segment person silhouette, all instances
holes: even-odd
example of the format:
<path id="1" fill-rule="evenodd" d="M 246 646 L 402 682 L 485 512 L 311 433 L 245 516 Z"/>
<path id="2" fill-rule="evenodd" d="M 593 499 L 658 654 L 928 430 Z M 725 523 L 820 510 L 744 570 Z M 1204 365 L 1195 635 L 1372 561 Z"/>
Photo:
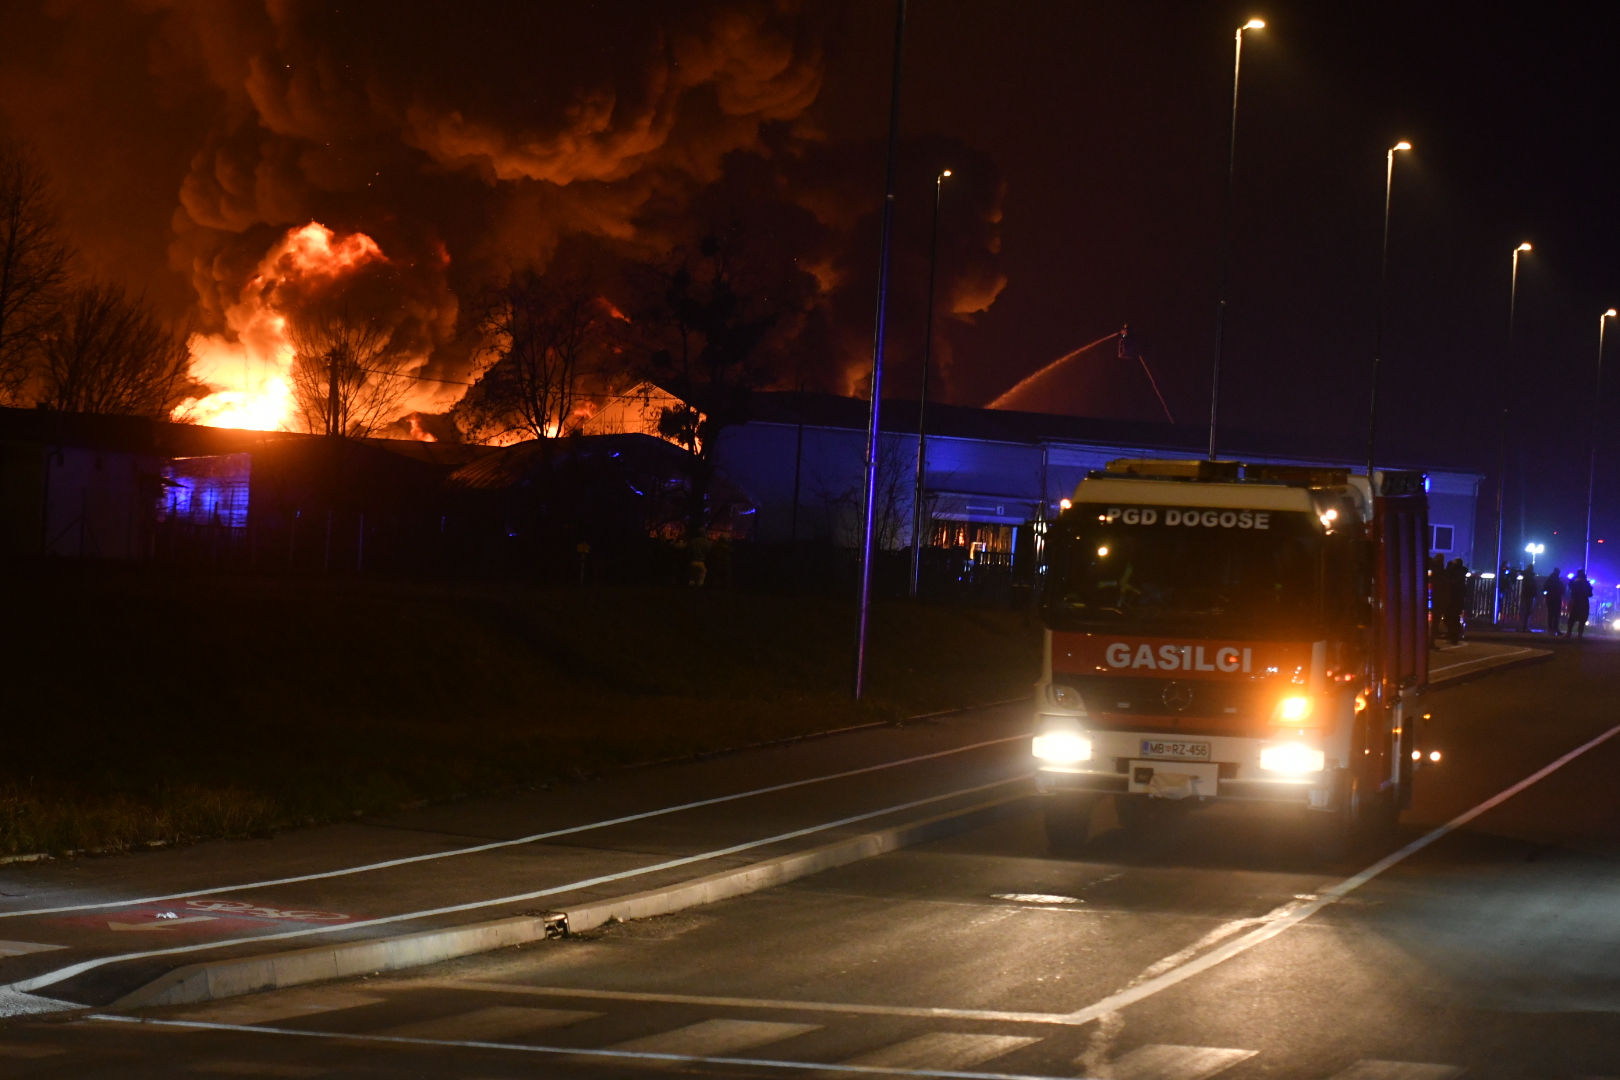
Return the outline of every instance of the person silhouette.
<path id="1" fill-rule="evenodd" d="M 1565 590 L 1565 582 L 1558 567 L 1554 567 L 1545 582 L 1546 609 L 1548 628 L 1551 634 L 1556 637 L 1560 635 L 1562 609 Z"/>
<path id="2" fill-rule="evenodd" d="M 1576 577 L 1570 582 L 1569 591 L 1568 631 L 1570 635 L 1584 638 L 1584 630 L 1590 616 L 1590 600 L 1593 594 L 1593 588 L 1584 568 L 1576 572 Z"/>

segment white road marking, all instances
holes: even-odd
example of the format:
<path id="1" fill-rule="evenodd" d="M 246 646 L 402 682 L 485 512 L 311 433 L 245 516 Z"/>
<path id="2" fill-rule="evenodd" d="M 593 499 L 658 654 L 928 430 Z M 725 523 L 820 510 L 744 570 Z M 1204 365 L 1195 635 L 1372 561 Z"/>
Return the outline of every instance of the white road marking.
<path id="1" fill-rule="evenodd" d="M 1028 734 L 983 741 L 942 751 L 668 807 L 529 835 L 519 838 L 388 860 L 323 872 L 122 900 L 7 911 L 0 911 L 0 919 L 5 918 L 131 906 L 178 899 L 260 889 L 287 884 L 334 878 L 532 843 L 675 813 L 903 766 L 1029 738 Z"/>
<path id="2" fill-rule="evenodd" d="M 20 992 L 8 986 L 0 986 L 0 1019 L 54 1012 L 82 1008 L 82 1005 Z"/>
<path id="3" fill-rule="evenodd" d="M 436 1018 L 384 1029 L 380 1034 L 432 1039 L 457 1037 L 484 1040 L 496 1040 L 510 1038 L 536 1031 L 565 1026 L 601 1016 L 601 1013 L 520 1006 L 491 1006 L 455 1015 Z"/>
<path id="4" fill-rule="evenodd" d="M 301 988 L 216 1002 L 186 1011 L 183 1018 L 204 1022 L 216 1022 L 242 1025 L 268 1023 L 379 1004 L 386 1000 L 381 997 L 323 987 L 319 988 Z"/>
<path id="5" fill-rule="evenodd" d="M 1618 724 L 1495 795 L 1334 886 L 1288 910 L 1289 904 L 1266 917 L 1267 921 L 1245 935 L 1069 1015 L 1074 1022 L 1083 1023 L 1122 1009 L 1216 966 L 1292 928 L 1414 854 L 1485 813 L 1620 733 Z"/>
<path id="6" fill-rule="evenodd" d="M 1072 1025 L 1067 1014 L 1058 1014 L 916 1006 L 904 1006 L 799 1000 L 693 995 L 669 993 L 603 990 L 450 980 L 411 980 L 409 987 L 434 987 L 519 995 L 689 1005 L 719 1008 L 748 1008 L 841 1013 L 845 1014 Z"/>
<path id="7" fill-rule="evenodd" d="M 1048 905 L 1070 905 L 1084 903 L 1080 898 L 1051 894 L 1025 893 L 998 893 L 992 894 L 992 898 L 1022 903 Z"/>
<path id="8" fill-rule="evenodd" d="M 63 945 L 0 940 L 0 957 L 27 955 L 40 952 L 56 950 L 68 947 Z"/>
<path id="9" fill-rule="evenodd" d="M 1439 672 L 1485 663 L 1504 660 L 1508 658 L 1538 651 L 1531 648 L 1522 647 L 1509 652 L 1491 655 L 1474 659 L 1441 666 L 1437 668 L 1430 667 L 1430 677 Z"/>
<path id="10" fill-rule="evenodd" d="M 629 1040 L 609 1047 L 614 1050 L 702 1058 L 728 1055 L 752 1049 L 820 1029 L 818 1025 L 729 1019 L 713 1019 L 670 1031 Z"/>
<path id="11" fill-rule="evenodd" d="M 933 1032 L 849 1059 L 844 1064 L 938 1070 L 958 1070 L 967 1069 L 1039 1041 L 1038 1037 L 1031 1037 L 943 1032 Z"/>
<path id="12" fill-rule="evenodd" d="M 367 928 L 518 903 L 585 889 L 743 852 L 1014 783 L 1029 780 L 1031 773 L 903 803 L 747 842 L 632 869 L 523 893 L 365 920 L 228 939 L 88 959 L 45 974 L 0 987 L 0 992 L 21 991 L 21 996 L 105 965 L 130 960 L 179 955 L 237 945 L 292 939 Z M 0 1016 L 4 1016 L 4 1000 L 0 998 Z"/>
<path id="13" fill-rule="evenodd" d="M 241 1032 L 299 1038 L 340 1040 L 348 1042 L 375 1042 L 380 1044 L 483 1049 L 610 1060 L 687 1064 L 732 1065 L 809 1072 L 826 1072 L 865 1075 L 893 1075 L 944 1078 L 948 1080 L 1062 1080 L 1051 1076 L 842 1064 L 828 1064 L 770 1059 L 687 1055 L 616 1049 L 586 1049 L 497 1042 L 436 1040 L 259 1027 L 252 1027 L 100 1014 L 94 1014 L 88 1019 L 162 1027 L 195 1027 L 208 1030 Z"/>
<path id="14" fill-rule="evenodd" d="M 1148 1044 L 1131 1051 L 1112 1064 L 1113 1080 L 1203 1080 L 1256 1055 L 1256 1051 L 1215 1047 Z"/>
<path id="15" fill-rule="evenodd" d="M 1460 1073 L 1460 1068 L 1447 1065 L 1377 1060 L 1362 1060 L 1334 1076 L 1331 1080 L 1445 1080 Z"/>

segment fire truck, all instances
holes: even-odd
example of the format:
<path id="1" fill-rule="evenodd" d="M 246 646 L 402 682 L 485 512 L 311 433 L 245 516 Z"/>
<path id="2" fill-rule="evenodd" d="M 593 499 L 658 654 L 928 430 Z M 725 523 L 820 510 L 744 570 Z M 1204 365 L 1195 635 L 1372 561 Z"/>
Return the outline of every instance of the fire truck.
<path id="1" fill-rule="evenodd" d="M 1394 823 L 1412 796 L 1419 695 L 1427 682 L 1427 501 L 1423 474 L 1385 471 L 1370 480 L 1335 469 L 1214 461 L 1120 460 L 1088 475 L 1048 531 L 1040 606 L 1046 631 L 1032 745 L 1049 838 L 1059 848 L 1083 842 L 1102 799 L 1110 796 L 1126 830 L 1150 827 L 1173 809 L 1212 800 L 1239 800 L 1298 808 L 1323 843 L 1337 848 Z"/>

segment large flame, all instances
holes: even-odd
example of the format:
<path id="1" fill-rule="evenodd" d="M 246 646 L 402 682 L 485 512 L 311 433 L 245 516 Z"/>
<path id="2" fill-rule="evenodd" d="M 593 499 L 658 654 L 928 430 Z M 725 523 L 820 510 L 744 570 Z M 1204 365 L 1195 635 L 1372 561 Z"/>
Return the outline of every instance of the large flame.
<path id="1" fill-rule="evenodd" d="M 214 389 L 206 396 L 187 400 L 175 411 L 202 425 L 263 430 L 287 429 L 293 417 L 292 369 L 294 350 L 287 334 L 287 312 L 280 307 L 296 292 L 328 285 L 372 262 L 387 260 L 377 243 L 361 232 L 342 236 L 314 221 L 290 231 L 266 254 L 240 292 L 238 300 L 225 309 L 227 333 L 193 335 L 189 341 L 193 376 Z"/>

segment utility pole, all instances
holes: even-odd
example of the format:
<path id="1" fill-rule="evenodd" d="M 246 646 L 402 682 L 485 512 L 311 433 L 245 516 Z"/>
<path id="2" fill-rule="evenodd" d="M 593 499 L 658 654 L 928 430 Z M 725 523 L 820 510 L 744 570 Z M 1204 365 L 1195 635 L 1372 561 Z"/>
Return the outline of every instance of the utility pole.
<path id="1" fill-rule="evenodd" d="M 897 0 L 890 120 L 888 142 L 886 191 L 882 212 L 879 276 L 865 478 L 865 498 L 860 575 L 857 645 L 853 695 L 857 701 L 863 697 L 864 690 L 877 490 L 877 472 L 881 442 L 880 414 L 887 297 L 895 195 L 898 131 L 906 0 Z"/>
<path id="2" fill-rule="evenodd" d="M 1235 170 L 1236 132 L 1242 44 L 1245 29 L 1264 29 L 1265 23 L 1259 19 L 1250 19 L 1235 32 L 1235 40 L 1229 139 L 1229 156 L 1222 216 L 1217 327 L 1212 376 L 1212 391 L 1210 415 L 1208 456 L 1213 462 L 1217 455 L 1218 412 L 1221 370 L 1224 347 L 1224 327 L 1227 303 L 1231 238 L 1231 209 Z"/>
<path id="3" fill-rule="evenodd" d="M 918 594 L 923 533 L 925 523 L 926 417 L 934 319 L 934 308 L 939 219 L 943 180 L 951 176 L 951 170 L 945 169 L 937 175 L 931 234 L 924 345 L 918 419 L 918 443 L 914 489 L 912 524 L 912 556 L 909 594 L 913 600 Z"/>
<path id="4" fill-rule="evenodd" d="M 329 353 L 329 378 L 327 435 L 337 435 L 342 433 L 342 427 L 339 421 L 339 405 L 340 399 L 338 377 L 338 348 L 333 348 Z"/>

